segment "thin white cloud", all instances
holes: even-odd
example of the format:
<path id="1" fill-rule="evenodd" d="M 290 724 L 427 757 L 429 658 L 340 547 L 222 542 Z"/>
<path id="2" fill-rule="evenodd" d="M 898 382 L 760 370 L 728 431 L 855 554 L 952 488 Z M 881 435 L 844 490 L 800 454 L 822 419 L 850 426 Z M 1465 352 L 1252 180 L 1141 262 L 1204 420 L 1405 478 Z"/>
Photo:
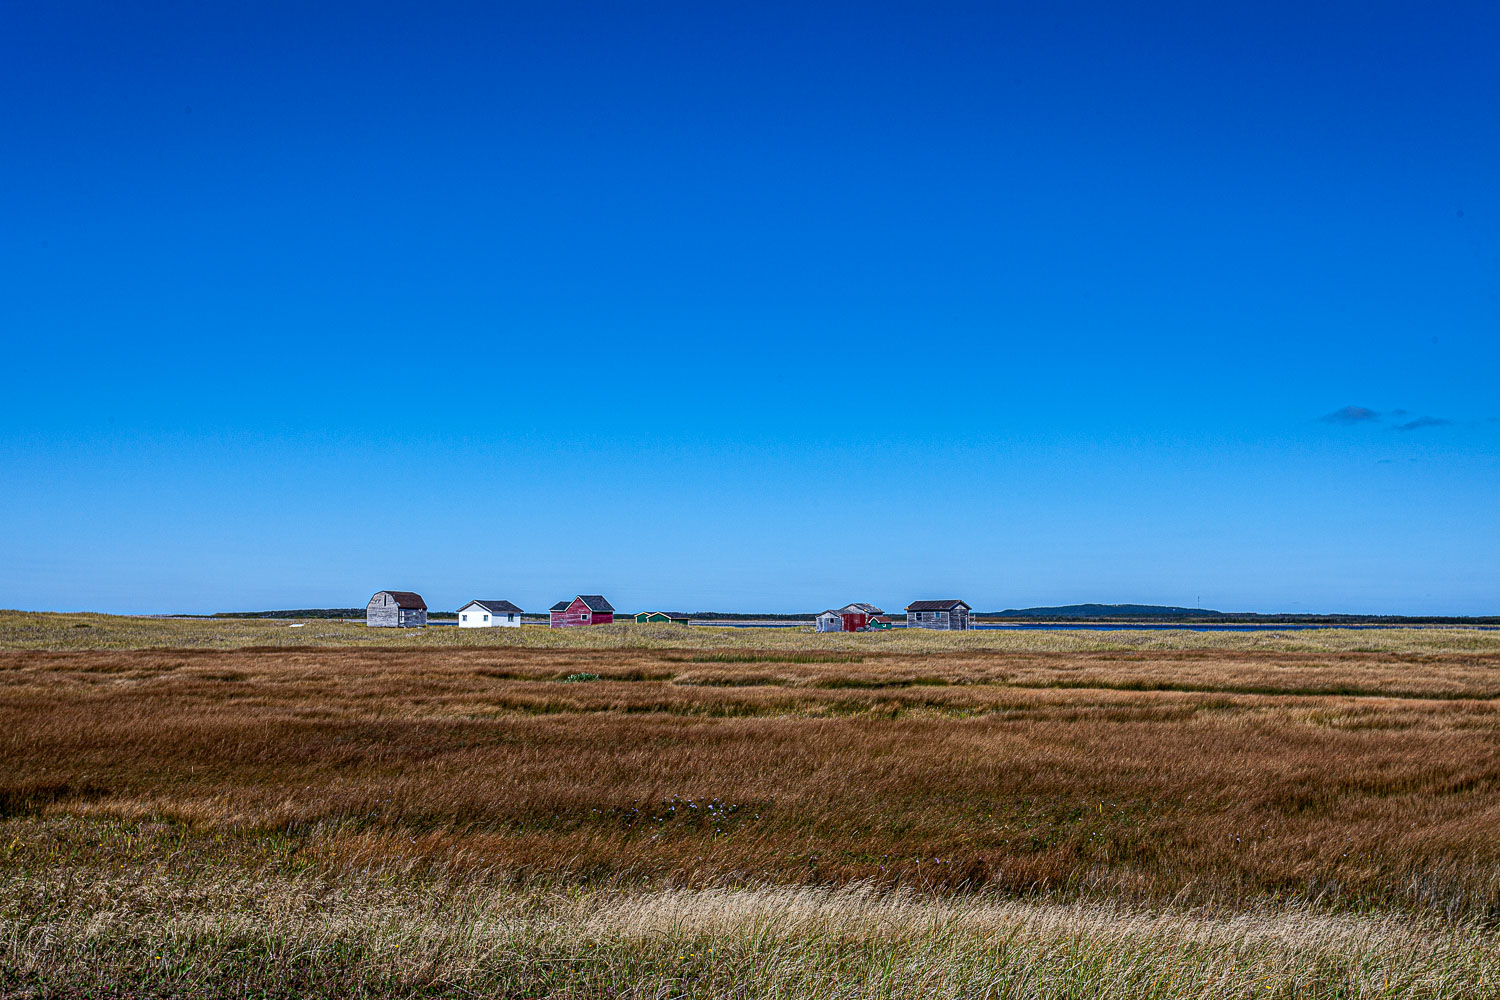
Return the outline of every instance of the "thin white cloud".
<path id="1" fill-rule="evenodd" d="M 1399 431 L 1410 431 L 1447 426 L 1454 422 L 1446 418 L 1428 416 L 1424 415 L 1399 425 L 1394 428 Z"/>

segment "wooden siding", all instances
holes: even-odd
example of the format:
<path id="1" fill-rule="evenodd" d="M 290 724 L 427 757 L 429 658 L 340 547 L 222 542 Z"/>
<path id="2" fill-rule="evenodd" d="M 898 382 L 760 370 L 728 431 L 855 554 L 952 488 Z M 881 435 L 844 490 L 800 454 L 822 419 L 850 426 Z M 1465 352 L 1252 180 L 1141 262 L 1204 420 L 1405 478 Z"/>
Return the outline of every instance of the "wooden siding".
<path id="1" fill-rule="evenodd" d="M 427 612 L 421 609 L 401 609 L 395 600 L 384 591 L 374 595 L 367 605 L 367 627 L 424 627 L 427 623 Z"/>
<path id="2" fill-rule="evenodd" d="M 476 601 L 470 603 L 459 609 L 459 628 L 520 627 L 523 612 L 495 612 Z"/>
<path id="3" fill-rule="evenodd" d="M 614 619 L 613 613 L 603 612 L 591 612 L 581 598 L 575 598 L 564 611 L 555 611 L 550 613 L 550 627 L 557 628 L 583 626 L 612 623 Z"/>
<path id="4" fill-rule="evenodd" d="M 373 596 L 367 606 L 367 627 L 399 627 L 399 609 L 394 601 L 382 592 Z"/>
<path id="5" fill-rule="evenodd" d="M 961 608 L 954 611 L 907 611 L 907 627 L 934 630 L 968 630 L 970 626 L 969 613 Z"/>

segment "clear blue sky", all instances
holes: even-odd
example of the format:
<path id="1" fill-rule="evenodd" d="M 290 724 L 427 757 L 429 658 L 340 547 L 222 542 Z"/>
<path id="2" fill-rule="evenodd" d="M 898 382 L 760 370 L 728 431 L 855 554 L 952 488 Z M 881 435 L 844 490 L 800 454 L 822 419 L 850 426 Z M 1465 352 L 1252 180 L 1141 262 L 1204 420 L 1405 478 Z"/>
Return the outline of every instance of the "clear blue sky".
<path id="1" fill-rule="evenodd" d="M 51 0 L 9 6 L 0 59 L 0 607 L 148 612 L 361 605 L 376 588 L 419 589 L 435 609 L 495 596 L 538 610 L 581 591 L 606 593 L 620 608 L 807 610 L 958 595 L 981 609 L 1082 601 L 1195 604 L 1232 610 L 1500 614 L 1500 7 L 1493 3 L 1001 4 L 88 4 Z"/>

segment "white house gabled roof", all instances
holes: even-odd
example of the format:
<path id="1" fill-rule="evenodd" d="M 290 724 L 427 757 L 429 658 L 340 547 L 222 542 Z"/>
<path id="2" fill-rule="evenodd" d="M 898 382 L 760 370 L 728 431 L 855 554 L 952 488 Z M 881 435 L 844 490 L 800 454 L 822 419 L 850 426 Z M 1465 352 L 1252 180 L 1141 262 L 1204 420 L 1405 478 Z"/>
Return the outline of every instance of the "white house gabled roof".
<path id="1" fill-rule="evenodd" d="M 493 614 L 523 614 L 523 610 L 511 602 L 504 600 L 473 600 L 462 607 L 461 611 L 476 605 L 483 608 Z"/>

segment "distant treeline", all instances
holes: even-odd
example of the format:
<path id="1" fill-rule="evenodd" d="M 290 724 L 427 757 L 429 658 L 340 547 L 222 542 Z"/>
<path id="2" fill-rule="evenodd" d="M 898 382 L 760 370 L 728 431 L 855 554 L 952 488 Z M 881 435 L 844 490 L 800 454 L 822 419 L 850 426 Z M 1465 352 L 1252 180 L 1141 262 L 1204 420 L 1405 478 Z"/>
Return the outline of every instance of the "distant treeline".
<path id="1" fill-rule="evenodd" d="M 366 607 L 356 608 L 309 609 L 295 609 L 242 612 L 220 612 L 209 615 L 182 615 L 177 617 L 195 618 L 240 619 L 350 619 L 364 620 L 366 614 Z M 428 611 L 428 618 L 453 618 L 457 616 L 457 612 Z"/>
<path id="2" fill-rule="evenodd" d="M 197 617 L 239 619 L 272 618 L 321 618 L 330 619 L 353 618 L 365 618 L 366 608 L 332 608 L 330 609 L 299 609 L 244 612 L 220 612 L 209 615 L 184 615 L 180 617 Z"/>
<path id="3" fill-rule="evenodd" d="M 220 612 L 209 615 L 180 615 L 176 617 L 193 618 L 246 619 L 300 619 L 305 618 L 328 619 L 363 619 L 366 614 L 366 608 L 355 608 L 293 609 L 241 612 Z M 688 612 L 693 619 L 792 621 L 812 621 L 816 616 L 810 613 L 789 614 L 767 613 L 749 613 L 710 611 Z M 457 611 L 428 611 L 428 618 L 453 618 L 457 616 Z M 548 612 L 526 613 L 525 617 L 541 620 L 548 618 Z M 632 617 L 635 612 L 622 612 L 617 615 L 622 618 Z"/>
<path id="4" fill-rule="evenodd" d="M 794 614 L 776 613 L 750 613 L 715 611 L 697 611 L 686 613 L 693 619 L 731 620 L 800 621 L 813 621 L 816 617 L 816 613 L 798 613 Z"/>
<path id="5" fill-rule="evenodd" d="M 1056 608 L 1034 608 L 972 613 L 974 619 L 997 620 L 1021 623 L 1068 620 L 1107 623 L 1151 622 L 1157 624 L 1178 620 L 1190 620 L 1195 624 L 1300 624 L 1353 625 L 1357 624 L 1400 625 L 1500 625 L 1500 616 L 1403 616 L 1399 615 L 1234 613 L 1209 610 L 1129 605 L 1076 605 Z M 365 608 L 325 608 L 321 609 L 292 609 L 246 612 L 219 612 L 212 615 L 180 615 L 186 618 L 253 619 L 340 619 L 363 620 Z M 811 613 L 757 613 L 714 611 L 697 611 L 687 613 L 694 620 L 750 621 L 813 621 L 817 615 Z M 429 619 L 457 618 L 457 611 L 429 611 Z M 526 618 L 545 621 L 547 613 L 527 613 Z M 620 619 L 630 618 L 633 613 L 621 612 Z"/>

